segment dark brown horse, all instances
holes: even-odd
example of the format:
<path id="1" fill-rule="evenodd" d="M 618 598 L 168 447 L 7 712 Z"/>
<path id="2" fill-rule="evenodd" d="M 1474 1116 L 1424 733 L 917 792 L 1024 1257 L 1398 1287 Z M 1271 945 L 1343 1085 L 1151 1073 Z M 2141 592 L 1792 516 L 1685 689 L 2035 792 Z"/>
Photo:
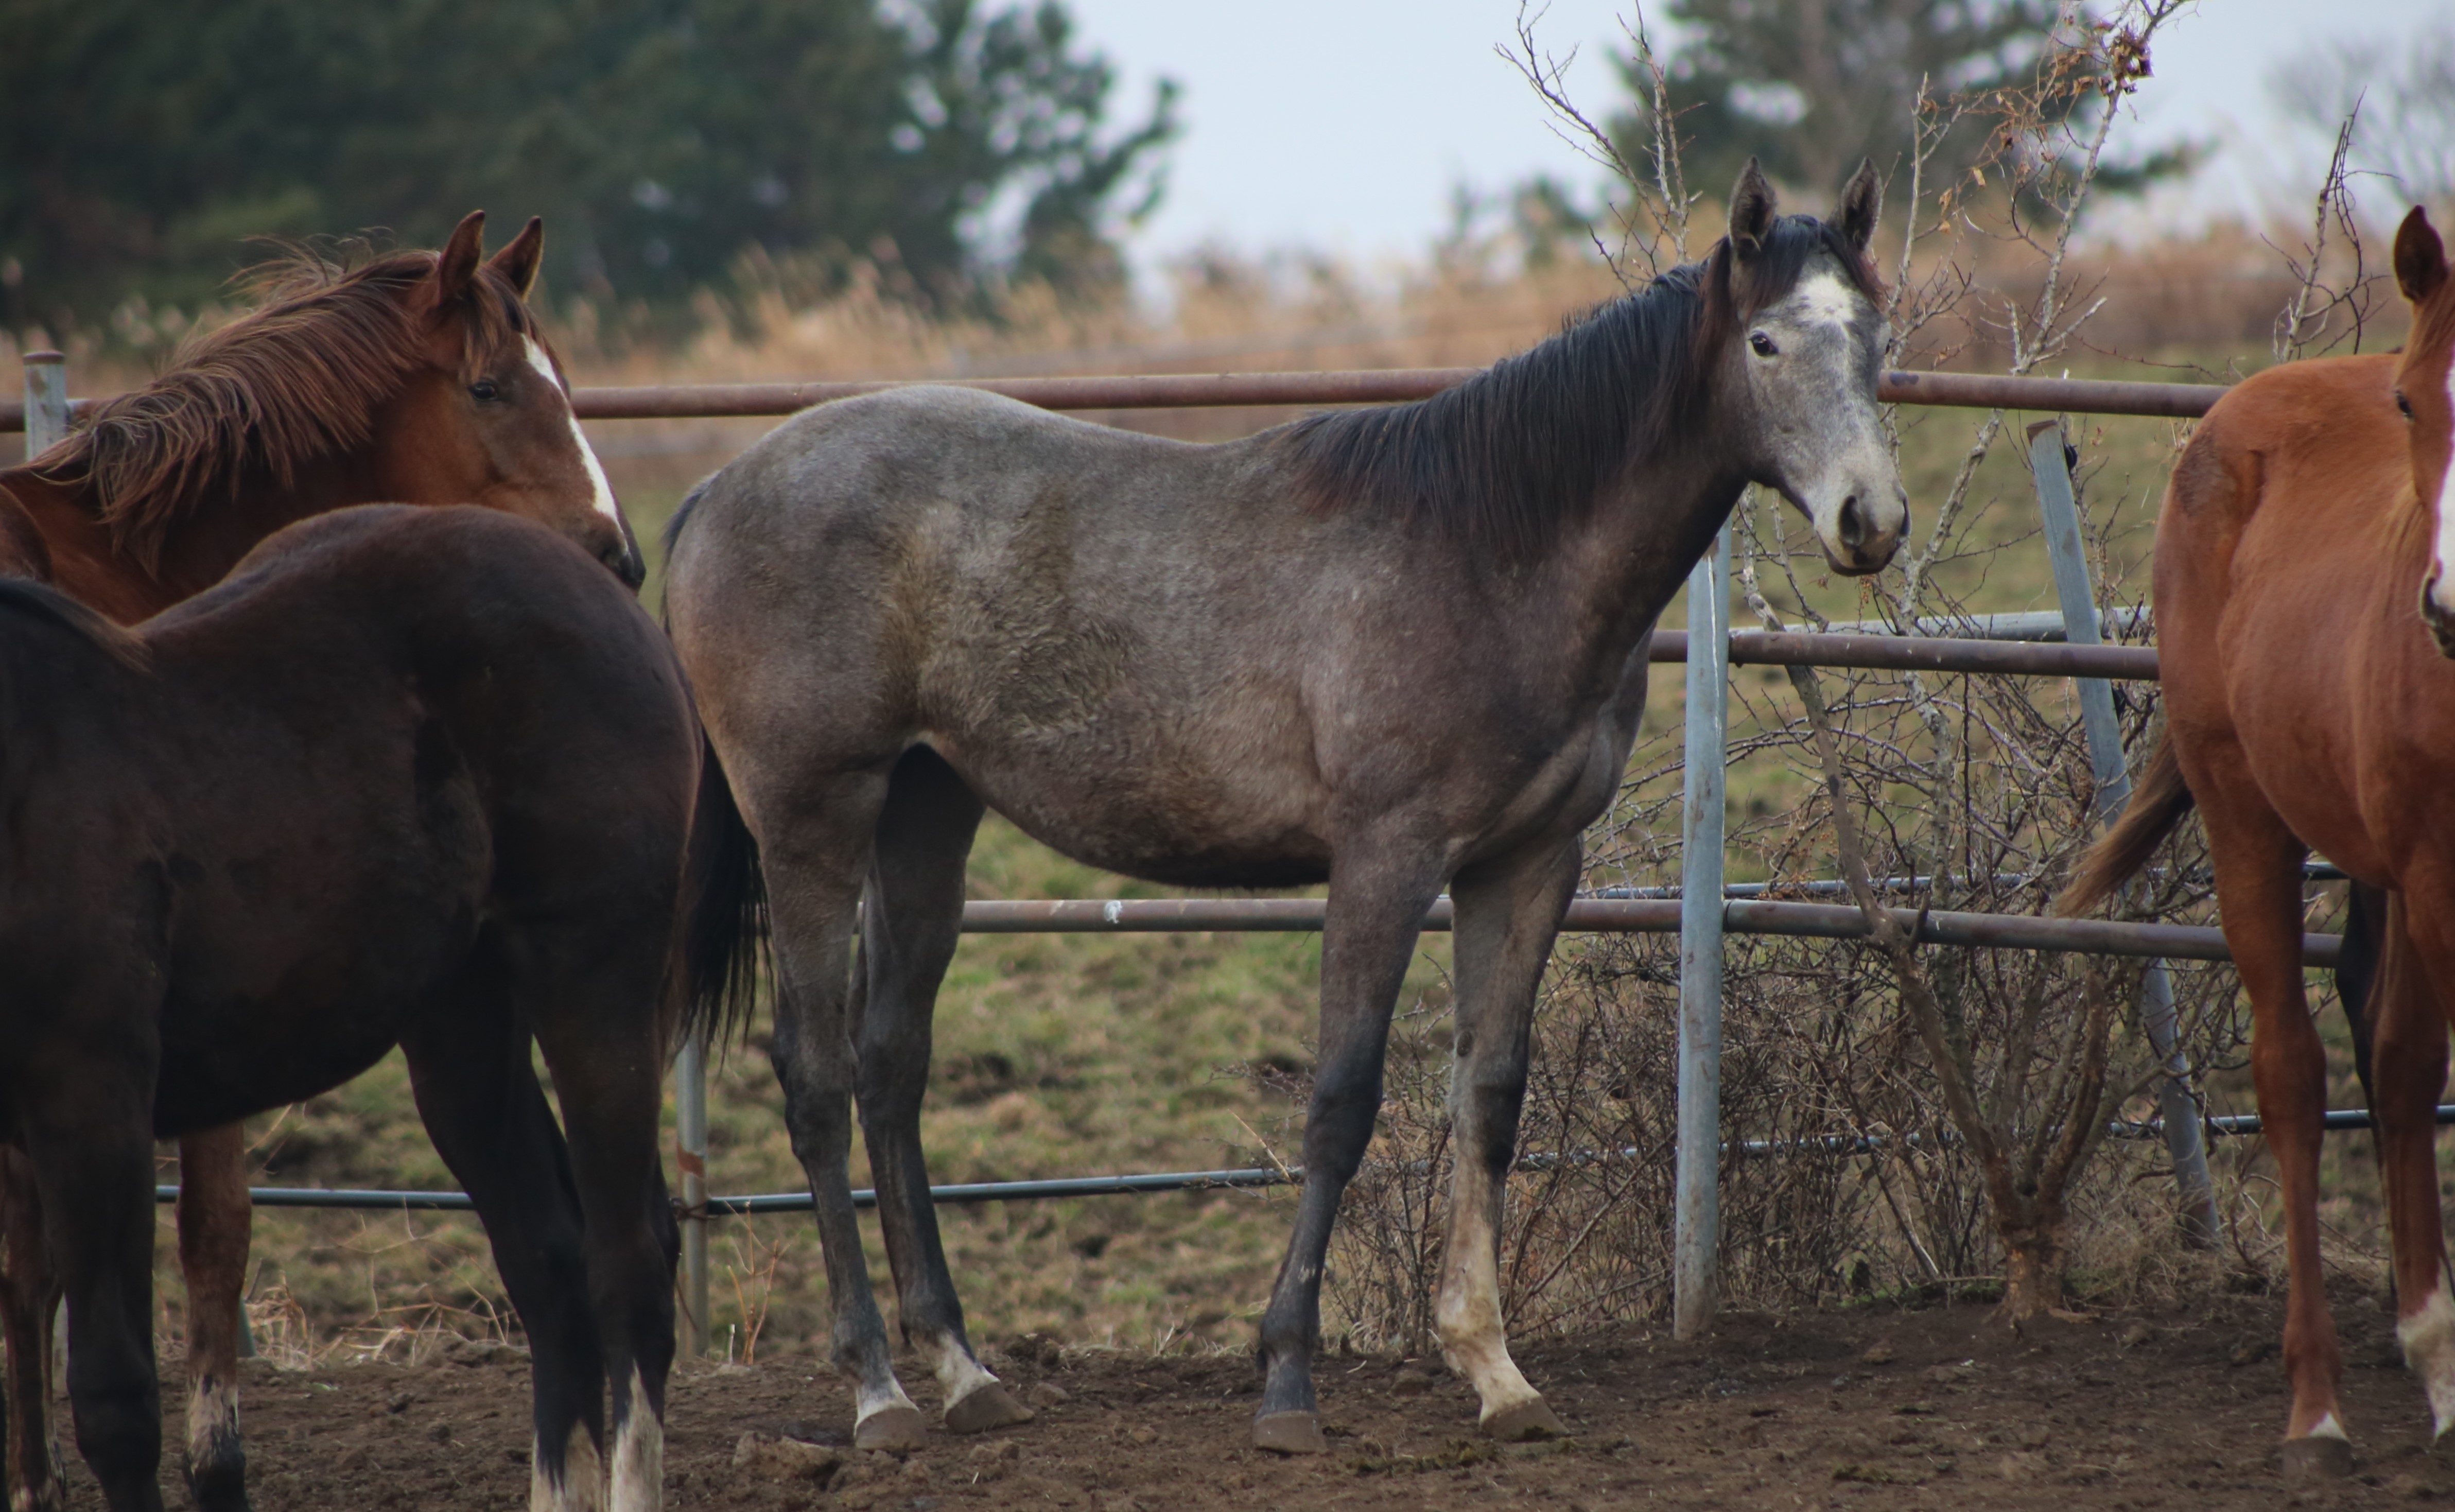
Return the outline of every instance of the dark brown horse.
<path id="1" fill-rule="evenodd" d="M 125 624 L 155 613 L 215 582 L 260 540 L 293 521 L 360 502 L 477 503 L 536 520 L 562 532 L 636 585 L 641 562 L 598 463 L 576 424 L 549 346 L 525 302 L 541 256 L 542 226 L 535 220 L 490 260 L 481 255 L 482 215 L 471 215 L 439 253 L 403 252 L 345 271 L 303 255 L 278 265 L 264 284 L 264 306 L 194 343 L 160 379 L 98 408 L 72 437 L 26 466 L 0 471 L 0 571 L 40 579 Z M 240 1131 L 234 1127 L 197 1131 L 181 1140 L 180 1255 L 188 1286 L 189 1475 L 208 1512 L 246 1506 L 234 1377 L 238 1317 L 251 1224 Z M 6 1457 L 10 1507 L 44 1512 L 58 1504 L 50 1420 L 49 1342 L 58 1286 L 42 1261 L 39 1211 L 0 1151 L 0 1220 L 10 1257 L 0 1295 L 10 1375 Z"/>
<path id="2" fill-rule="evenodd" d="M 70 1299 L 69 1385 L 78 1445 L 115 1512 L 158 1508 L 159 1406 L 152 1356 L 152 1141 L 317 1094 L 401 1046 L 430 1135 L 477 1205 L 534 1354 L 536 1435 L 532 1507 L 547 1510 L 659 1505 L 663 1385 L 671 1356 L 675 1233 L 658 1149 L 662 1070 L 680 1017 L 723 972 L 693 974 L 680 920 L 703 743 L 671 648 L 627 591 L 564 538 L 493 511 L 377 506 L 331 514 L 276 534 L 225 582 L 129 633 L 32 583 L 0 582 L 0 803 L 13 818 L 0 883 L 0 1131 L 31 1167 Z M 533 1037 L 553 1077 L 568 1145 L 529 1066 Z"/>
<path id="3" fill-rule="evenodd" d="M 1437 1318 L 1446 1355 L 1479 1390 L 1483 1429 L 1505 1439 L 1562 1431 L 1507 1351 L 1496 1272 L 1501 1203 L 1515 1149 L 1535 988 L 1581 868 L 1580 833 L 1615 793 L 1643 705 L 1651 627 L 1751 480 L 1778 488 L 1811 519 L 1836 571 L 1873 573 L 1893 555 L 1907 515 L 1875 400 L 1885 318 L 1865 251 L 1877 215 L 1877 180 L 1862 169 L 1832 222 L 1781 216 L 1753 163 L 1733 194 L 1731 235 L 1708 255 L 1450 392 L 1415 404 L 1324 416 L 1220 446 L 1191 446 L 1080 423 L 967 390 L 919 388 L 821 406 L 781 426 L 699 489 L 671 530 L 670 624 L 764 866 L 779 970 L 774 1057 L 794 1146 L 814 1189 L 836 1315 L 835 1363 L 856 1383 L 858 1443 L 915 1442 L 922 1420 L 894 1375 L 846 1184 L 850 1097 L 857 1095 L 905 1334 L 936 1371 L 950 1428 L 986 1429 L 1028 1416 L 972 1356 L 934 1221 L 919 1129 L 934 998 L 958 940 L 966 854 L 985 805 L 1078 860 L 1174 885 L 1275 887 L 1328 881 L 1319 1064 L 1307 1125 L 1300 1216 L 1259 1333 L 1266 1379 L 1254 1440 L 1288 1453 L 1324 1449 L 1310 1371 L 1329 1226 L 1374 1128 L 1390 1015 L 1428 908 L 1447 885 L 1455 901 L 1456 1031 L 1451 1109 L 1458 1158 Z"/>
<path id="4" fill-rule="evenodd" d="M 2401 1342 L 2425 1386 L 2439 1433 L 2455 1423 L 2455 1305 L 2448 1294 L 2436 1168 L 2434 1106 L 2446 1079 L 2448 1026 L 2455 1011 L 2455 480 L 2448 456 L 2455 439 L 2455 288 L 2440 238 L 2416 209 L 2395 240 L 2397 278 L 2416 309 L 2404 353 L 2288 363 L 2241 382 L 2210 411 L 2177 464 L 2160 519 L 2154 584 L 2168 728 L 2129 807 L 2058 908 L 2085 911 L 2147 862 L 2161 838 L 2195 806 L 2205 819 L 2225 936 L 2254 1008 L 2253 1061 L 2259 1106 L 2283 1185 L 2291 1280 L 2283 1355 L 2294 1396 L 2285 1433 L 2289 1465 L 2346 1473 L 2353 1458 L 2338 1393 L 2343 1362 L 2323 1289 L 2316 1195 L 2326 1070 L 2303 992 L 2302 862 L 2314 848 L 2385 899 L 2384 954 L 2365 991 L 2371 1083 L 2390 1206 Z"/>

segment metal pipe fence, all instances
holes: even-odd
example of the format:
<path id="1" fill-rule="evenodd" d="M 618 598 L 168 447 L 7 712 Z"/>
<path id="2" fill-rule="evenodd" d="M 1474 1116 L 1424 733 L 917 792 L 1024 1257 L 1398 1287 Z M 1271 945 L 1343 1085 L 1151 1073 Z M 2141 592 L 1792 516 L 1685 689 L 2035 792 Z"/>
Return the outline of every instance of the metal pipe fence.
<path id="1" fill-rule="evenodd" d="M 1714 1308 L 1714 1173 L 1723 1149 L 1716 1112 L 1720 940 L 1725 931 L 1851 940 L 1870 932 L 1857 908 L 1724 895 L 1719 819 L 1725 732 L 1720 719 L 1691 723 L 1685 873 L 1678 898 L 1581 897 L 1569 906 L 1564 931 L 1683 933 L 1675 1318 L 1682 1333 L 1702 1325 Z M 2061 615 L 1991 617 L 1963 635 L 1927 633 L 1955 626 L 1920 622 L 1904 636 L 1852 624 L 1825 632 L 1729 630 L 1726 535 L 1699 568 L 1690 631 L 1658 630 L 1648 654 L 1656 663 L 1685 662 L 1699 636 L 1716 651 L 1689 668 L 1690 705 L 1721 704 L 1730 665 L 1815 665 L 1942 673 L 2076 677 L 2092 717 L 2109 680 L 2156 680 L 2154 649 L 2100 644 L 2081 561 L 2076 590 L 2059 552 Z M 1470 378 L 1478 368 L 1366 371 L 942 379 L 1056 410 L 1097 411 L 1200 407 L 1267 408 L 1392 402 L 1425 398 Z M 1325 905 L 1309 899 L 988 901 L 965 906 L 966 932 L 1318 931 Z M 1879 398 L 1893 403 L 2179 419 L 2201 417 L 2225 390 L 2220 386 L 1891 371 L 1879 380 Z M 2153 958 L 2227 960 L 2220 930 L 2199 927 L 1898 909 L 1893 916 L 1922 942 L 1956 947 L 2072 951 Z M 902 380 L 576 389 L 575 414 L 595 419 L 783 417 L 819 402 L 911 385 Z M 682 1076 L 686 1289 L 694 1346 L 704 1346 L 705 1215 L 807 1208 L 807 1195 L 705 1196 L 704 1054 L 685 1052 Z M 933 1187 L 941 1202 L 1001 1200 L 1277 1184 L 1293 1174 L 1265 1169 Z M 28 430 L 30 442 L 48 442 L 93 400 L 67 401 L 55 356 L 29 354 L 28 403 L 0 402 L 0 432 Z M 458 1194 L 255 1189 L 264 1205 L 446 1209 L 467 1203 Z M 2193 1104 L 2185 1088 L 2152 1126 L 2196 1132 L 2174 1144 L 2179 1163 L 2201 1123 L 2215 1133 L 2255 1133 L 2257 1119 L 2178 1119 Z M 2334 965 L 2341 939 L 2313 933 L 2303 939 L 2306 965 Z M 2110 794 L 2120 776 L 2120 750 L 2097 753 L 2100 784 Z M 2046 469 L 2038 468 L 2050 544 L 2059 545 Z M 1450 928 L 1446 898 L 1425 919 L 1427 930 Z M 2367 1115 L 2329 1114 L 2330 1127 L 2364 1127 Z M 51 358 L 36 389 L 35 357 Z"/>

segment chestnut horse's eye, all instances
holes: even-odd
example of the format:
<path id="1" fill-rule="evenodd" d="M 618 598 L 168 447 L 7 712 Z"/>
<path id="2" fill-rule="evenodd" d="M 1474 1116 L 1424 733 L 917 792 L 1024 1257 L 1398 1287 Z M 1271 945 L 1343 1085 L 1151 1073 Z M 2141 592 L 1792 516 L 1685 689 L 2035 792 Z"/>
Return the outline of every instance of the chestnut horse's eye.
<path id="1" fill-rule="evenodd" d="M 482 378 L 470 385 L 469 391 L 473 398 L 481 402 L 493 401 L 498 398 L 499 391 L 495 381 L 489 378 Z"/>
<path id="2" fill-rule="evenodd" d="M 1777 348 L 1772 338 L 1764 332 L 1756 332 L 1750 336 L 1750 346 L 1756 356 L 1763 358 L 1769 358 L 1776 354 Z"/>
<path id="3" fill-rule="evenodd" d="M 2399 389 L 2395 395 L 2396 405 L 2403 418 L 2409 421 L 2413 417 L 2408 398 L 2404 393 Z"/>

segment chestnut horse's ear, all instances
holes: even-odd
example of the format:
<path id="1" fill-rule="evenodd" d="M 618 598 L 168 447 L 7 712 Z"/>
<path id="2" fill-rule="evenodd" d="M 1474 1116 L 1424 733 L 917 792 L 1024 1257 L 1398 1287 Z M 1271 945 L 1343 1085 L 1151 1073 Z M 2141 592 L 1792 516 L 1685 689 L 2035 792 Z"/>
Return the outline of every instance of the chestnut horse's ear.
<path id="1" fill-rule="evenodd" d="M 2400 288 L 2407 300 L 2418 305 L 2436 292 L 2448 276 L 2448 265 L 2442 240 L 2430 224 L 2424 209 L 2416 206 L 2403 221 L 2394 242 L 2393 262 Z"/>
<path id="2" fill-rule="evenodd" d="M 483 211 L 474 211 L 460 222 L 438 255 L 435 302 L 438 308 L 456 304 L 467 297 L 472 291 L 482 250 Z"/>
<path id="3" fill-rule="evenodd" d="M 523 300 L 527 298 L 537 279 L 541 263 L 542 242 L 542 217 L 533 216 L 519 234 L 489 259 L 489 265 L 507 278 Z"/>
<path id="4" fill-rule="evenodd" d="M 1743 262 L 1753 260 L 1760 250 L 1763 238 L 1771 230 L 1776 215 L 1776 196 L 1773 187 L 1761 172 L 1757 159 L 1752 155 L 1735 185 L 1729 202 L 1729 238 L 1735 255 Z"/>
<path id="5" fill-rule="evenodd" d="M 1882 184 L 1870 158 L 1865 158 L 1843 191 L 1832 221 L 1852 248 L 1862 255 L 1866 253 L 1877 225 L 1882 200 Z"/>

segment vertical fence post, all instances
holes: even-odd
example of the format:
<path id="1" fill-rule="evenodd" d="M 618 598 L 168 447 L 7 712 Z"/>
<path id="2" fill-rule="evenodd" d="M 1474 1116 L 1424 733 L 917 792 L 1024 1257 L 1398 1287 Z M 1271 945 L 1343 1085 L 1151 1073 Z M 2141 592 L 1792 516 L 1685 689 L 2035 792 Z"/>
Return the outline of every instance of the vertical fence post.
<path id="1" fill-rule="evenodd" d="M 1723 838 L 1726 747 L 1730 529 L 1727 523 L 1688 581 L 1689 641 L 1686 678 L 1679 1029 L 1677 1046 L 1674 1297 L 1674 1336 L 1694 1338 L 1709 1326 L 1717 1304 L 1719 1099 L 1724 873 Z"/>
<path id="2" fill-rule="evenodd" d="M 56 351 L 41 350 L 24 354 L 26 459 L 30 460 L 69 434 L 69 417 L 64 355 Z"/>
<path id="3" fill-rule="evenodd" d="M 2141 981 L 2141 1014 L 2142 1028 L 2166 1073 L 2158 1089 L 2164 1135 L 2175 1168 L 2184 1237 L 2194 1248 L 2213 1245 L 2219 1226 L 2198 1103 L 2188 1084 L 2188 1065 L 2181 1051 L 2170 976 L 2161 961 L 2147 964 Z M 2044 534 L 2053 565 L 2068 644 L 2097 644 L 2101 638 L 2060 423 L 2047 419 L 2029 426 L 2030 457 Z M 2099 679 L 2076 679 L 2097 784 L 2099 817 L 2110 820 L 2128 802 L 2131 788 L 2109 684 Z"/>
<path id="4" fill-rule="evenodd" d="M 682 1210 L 680 1277 L 685 1357 L 698 1358 L 706 1355 L 709 1339 L 709 1282 L 707 1242 L 707 1186 L 705 1163 L 707 1147 L 706 1035 L 703 1029 L 688 1036 L 677 1061 L 677 1141 Z"/>

